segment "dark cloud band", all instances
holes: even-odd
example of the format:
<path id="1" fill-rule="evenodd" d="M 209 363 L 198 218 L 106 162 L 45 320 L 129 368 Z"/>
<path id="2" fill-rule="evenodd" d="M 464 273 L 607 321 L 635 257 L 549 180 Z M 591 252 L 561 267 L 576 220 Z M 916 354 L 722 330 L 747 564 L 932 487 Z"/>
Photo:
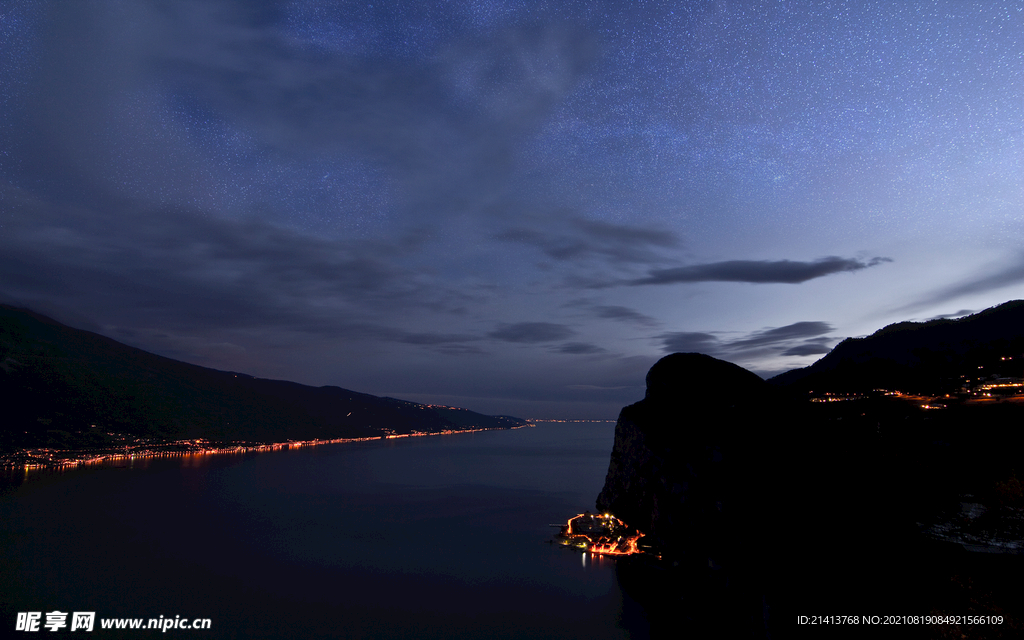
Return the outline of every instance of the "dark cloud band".
<path id="1" fill-rule="evenodd" d="M 694 265 L 683 267 L 651 270 L 646 277 L 630 281 L 630 285 L 649 285 L 706 282 L 741 282 L 762 284 L 769 283 L 797 284 L 836 273 L 858 271 L 886 262 L 892 262 L 890 258 L 876 257 L 866 261 L 835 256 L 831 256 L 808 262 L 784 260 L 772 261 L 758 261 L 736 260 Z"/>

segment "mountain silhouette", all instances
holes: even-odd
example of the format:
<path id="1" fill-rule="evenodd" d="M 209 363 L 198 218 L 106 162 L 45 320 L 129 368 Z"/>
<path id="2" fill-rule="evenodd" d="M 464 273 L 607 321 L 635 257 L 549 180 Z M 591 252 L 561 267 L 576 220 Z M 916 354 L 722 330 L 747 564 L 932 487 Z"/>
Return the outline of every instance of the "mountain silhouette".
<path id="1" fill-rule="evenodd" d="M 924 322 L 902 322 L 890 325 L 867 337 L 845 339 L 825 356 L 810 366 L 790 371 L 771 378 L 769 382 L 799 391 L 830 392 L 856 392 L 880 388 L 927 393 L 947 393 L 959 390 L 962 385 L 983 378 L 1024 375 L 1024 301 L 1014 300 L 959 319 L 937 319 Z"/>
<path id="2" fill-rule="evenodd" d="M 79 448 L 109 444 L 113 434 L 158 440 L 205 439 L 214 442 L 262 442 L 380 436 L 388 433 L 435 432 L 476 428 L 509 428 L 526 422 L 506 416 L 488 416 L 463 409 L 432 406 L 351 391 L 333 386 L 313 387 L 287 381 L 263 379 L 240 373 L 211 369 L 155 355 L 88 331 L 75 329 L 28 310 L 0 304 L 0 404 L 3 408 L 0 450 L 10 451 L 28 447 Z"/>

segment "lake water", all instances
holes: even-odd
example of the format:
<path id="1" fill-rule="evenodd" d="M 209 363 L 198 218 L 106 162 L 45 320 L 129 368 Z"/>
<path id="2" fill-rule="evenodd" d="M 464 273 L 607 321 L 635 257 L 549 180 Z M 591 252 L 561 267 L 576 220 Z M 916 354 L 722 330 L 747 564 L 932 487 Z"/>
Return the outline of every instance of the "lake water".
<path id="1" fill-rule="evenodd" d="M 614 430 L 612 423 L 540 423 L 536 428 L 324 446 L 293 451 L 144 460 L 125 468 L 85 468 L 62 472 L 35 472 L 6 484 L 0 499 L 0 607 L 11 630 L 18 611 L 95 611 L 98 618 L 210 618 L 210 631 L 167 630 L 167 637 L 266 638 L 642 638 L 649 634 L 642 610 L 618 589 L 613 559 L 590 558 L 546 542 L 558 530 L 549 526 L 593 506 L 607 470 Z M 124 631 L 121 637 L 145 637 L 154 631 Z M 97 637 L 118 637 L 117 632 L 97 628 Z"/>

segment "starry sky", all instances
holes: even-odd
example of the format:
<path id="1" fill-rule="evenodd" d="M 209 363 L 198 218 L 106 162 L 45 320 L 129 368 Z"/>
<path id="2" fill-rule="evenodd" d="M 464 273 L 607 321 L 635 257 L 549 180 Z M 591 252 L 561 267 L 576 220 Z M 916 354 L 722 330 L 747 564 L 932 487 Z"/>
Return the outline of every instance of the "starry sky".
<path id="1" fill-rule="evenodd" d="M 865 335 L 895 321 L 961 316 L 1024 295 L 1024 4 L 1002 0 L 585 2 L 236 0 L 51 2 L 7 0 L 0 5 L 0 299 L 147 350 L 205 366 L 523 417 L 614 418 L 621 407 L 643 397 L 645 372 L 661 356 L 676 351 L 703 351 L 767 376 L 814 362 L 845 337 Z"/>

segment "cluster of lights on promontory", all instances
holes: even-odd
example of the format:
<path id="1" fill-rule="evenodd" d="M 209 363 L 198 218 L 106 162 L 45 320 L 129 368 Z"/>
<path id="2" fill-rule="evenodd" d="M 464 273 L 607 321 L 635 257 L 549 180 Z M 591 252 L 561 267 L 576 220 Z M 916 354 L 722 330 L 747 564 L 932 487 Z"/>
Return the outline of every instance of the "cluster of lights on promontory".
<path id="1" fill-rule="evenodd" d="M 588 512 L 571 517 L 556 537 L 562 544 L 595 554 L 620 556 L 642 553 L 637 544 L 644 534 L 628 526 L 620 519 L 608 513 L 600 514 L 592 514 Z"/>

